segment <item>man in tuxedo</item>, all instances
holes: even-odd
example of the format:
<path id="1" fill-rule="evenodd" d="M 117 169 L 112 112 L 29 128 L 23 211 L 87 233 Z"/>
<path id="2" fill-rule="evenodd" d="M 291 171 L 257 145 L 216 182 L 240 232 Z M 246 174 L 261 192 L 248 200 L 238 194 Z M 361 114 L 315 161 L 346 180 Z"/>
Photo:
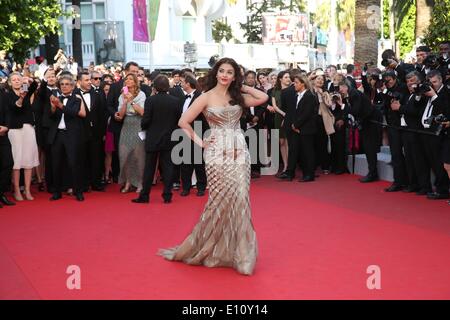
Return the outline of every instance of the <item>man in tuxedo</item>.
<path id="1" fill-rule="evenodd" d="M 284 173 L 279 176 L 281 179 L 291 181 L 295 176 L 296 165 L 300 157 L 303 176 L 300 182 L 311 182 L 315 180 L 315 156 L 314 137 L 317 132 L 317 116 L 319 107 L 319 103 L 317 99 L 308 88 L 308 81 L 306 77 L 302 75 L 296 75 L 293 77 L 294 83 L 295 95 L 288 97 L 292 102 L 285 104 L 288 108 L 284 122 L 284 127 L 288 138 L 291 142 L 289 145 L 288 168 Z"/>
<path id="2" fill-rule="evenodd" d="M 9 206 L 16 204 L 8 200 L 5 194 L 11 187 L 11 175 L 14 163 L 13 160 L 10 142 L 8 138 L 8 125 L 9 121 L 8 114 L 8 107 L 5 100 L 3 96 L 4 94 L 2 90 L 0 90 L 0 208 L 2 208 L 2 204 Z"/>
<path id="3" fill-rule="evenodd" d="M 416 63 L 414 67 L 416 71 L 418 71 L 421 75 L 421 80 L 424 80 L 429 71 L 431 71 L 424 63 L 425 60 L 431 52 L 431 49 L 427 46 L 420 46 L 416 48 Z"/>
<path id="4" fill-rule="evenodd" d="M 346 78 L 351 84 L 351 86 L 355 89 L 357 89 L 357 85 L 355 80 L 354 77 L 355 66 L 352 64 L 348 64 L 346 68 L 347 73 Z"/>
<path id="5" fill-rule="evenodd" d="M 409 93 L 405 103 L 395 100 L 390 103 L 390 108 L 394 111 L 400 113 L 400 125 L 403 130 L 401 135 L 404 152 L 409 185 L 403 191 L 409 193 L 415 192 L 418 195 L 427 195 L 431 190 L 429 171 L 426 167 L 425 153 L 420 142 L 420 133 L 414 132 L 423 129 L 421 122 L 421 118 L 427 104 L 427 100 L 425 96 L 415 95 L 415 89 L 420 82 L 421 75 L 418 71 L 414 71 L 407 74 L 405 77 Z"/>
<path id="6" fill-rule="evenodd" d="M 327 79 L 325 83 L 324 84 L 324 90 L 325 90 L 331 93 L 338 92 L 339 90 L 337 83 L 335 86 L 334 81 L 334 79 L 337 74 L 337 67 L 334 65 L 329 65 L 326 69 L 326 77 Z"/>
<path id="7" fill-rule="evenodd" d="M 146 133 L 145 149 L 146 151 L 146 161 L 143 180 L 143 187 L 138 198 L 131 200 L 135 203 L 148 203 L 153 179 L 155 173 L 158 156 L 163 175 L 164 189 L 162 195 L 165 203 L 170 203 L 172 198 L 172 174 L 173 163 L 171 159 L 171 152 L 173 145 L 171 138 L 173 131 L 178 128 L 178 123 L 181 113 L 180 100 L 167 94 L 169 87 L 169 79 L 164 75 L 160 75 L 154 81 L 153 87 L 157 92 L 157 94 L 147 99 L 145 103 L 143 119 L 142 118 L 141 127 Z"/>
<path id="8" fill-rule="evenodd" d="M 181 196 L 186 196 L 190 194 L 190 190 L 192 186 L 192 175 L 195 170 L 196 180 L 197 178 L 197 196 L 201 196 L 205 195 L 207 180 L 205 168 L 205 164 L 203 160 L 203 152 L 201 148 L 191 141 L 191 156 L 188 162 L 183 162 L 180 167 L 181 174 L 182 188 Z M 202 93 L 197 88 L 197 81 L 193 74 L 185 73 L 181 76 L 181 83 L 182 89 L 187 93 L 182 107 L 182 113 L 186 112 L 195 100 Z M 201 138 L 209 127 L 203 114 L 201 113 L 194 122 L 194 129 L 201 125 L 201 132 L 196 132 Z M 197 164 L 196 160 L 201 160 Z"/>
<path id="9" fill-rule="evenodd" d="M 441 157 L 441 153 L 444 137 L 442 132 L 440 135 L 430 134 L 428 135 L 424 134 L 420 136 L 420 141 L 423 147 L 428 166 L 435 174 L 435 180 L 436 192 L 430 192 L 427 196 L 428 199 L 449 199 L 449 178 L 444 168 L 444 165 Z M 427 79 L 431 84 L 430 90 L 423 94 L 428 98 L 427 103 L 421 119 L 422 126 L 426 132 L 435 133 L 439 124 L 435 121 L 428 122 L 430 117 L 442 114 L 447 114 L 450 107 L 450 99 L 447 90 L 443 84 L 442 74 L 438 70 L 432 70 L 427 75 Z"/>
<path id="10" fill-rule="evenodd" d="M 257 106 L 250 106 L 250 108 L 244 109 L 243 116 L 246 122 L 245 132 L 253 131 L 256 136 L 256 147 L 252 150 L 250 149 L 252 160 L 251 169 L 251 178 L 260 178 L 262 166 L 260 156 L 260 140 L 263 138 L 260 135 L 260 129 L 264 129 L 264 114 L 267 107 L 267 103 L 264 104 Z M 255 88 L 259 90 L 264 91 L 264 90 L 256 86 L 257 84 L 256 80 L 257 76 L 256 72 L 249 70 L 244 73 L 244 81 L 245 85 Z M 249 137 L 246 137 L 247 144 L 249 148 L 251 148 Z"/>
<path id="11" fill-rule="evenodd" d="M 140 67 L 138 73 L 138 79 L 140 86 L 141 92 L 142 90 L 145 94 L 147 98 L 151 96 L 152 91 L 150 86 L 146 84 L 145 83 L 145 72 L 143 67 Z"/>
<path id="12" fill-rule="evenodd" d="M 95 93 L 99 93 L 101 92 L 100 87 L 102 81 L 102 77 L 101 73 L 97 71 L 93 71 L 91 74 L 91 86 Z"/>
<path id="13" fill-rule="evenodd" d="M 118 111 L 118 100 L 121 94 L 121 90 L 123 89 L 124 85 L 123 78 L 111 85 L 109 93 L 107 97 L 107 111 L 111 117 L 109 130 L 113 133 L 115 150 L 113 153 L 113 159 L 112 163 L 113 177 L 114 181 L 118 181 L 119 172 L 120 170 L 118 154 L 118 150 L 120 134 L 123 122 L 116 120 L 115 115 Z M 131 62 L 126 63 L 124 70 L 125 77 L 129 74 L 133 74 L 137 76 L 139 71 L 139 65 L 135 62 Z"/>
<path id="14" fill-rule="evenodd" d="M 401 126 L 401 114 L 397 111 L 391 110 L 391 103 L 396 100 L 401 104 L 405 104 L 409 96 L 407 87 L 402 83 L 400 83 L 394 71 L 388 71 L 383 74 L 383 78 L 387 91 L 384 95 L 384 110 L 387 124 L 392 127 L 388 127 L 388 137 L 390 149 L 392 157 L 392 165 L 394 173 L 394 181 L 391 186 L 385 189 L 386 192 L 396 192 L 405 188 L 409 185 L 407 171 L 407 164 L 405 160 L 402 135 L 405 131 L 399 129 Z"/>
<path id="15" fill-rule="evenodd" d="M 369 171 L 368 175 L 360 179 L 360 182 L 365 183 L 379 180 L 377 166 L 377 154 L 380 150 L 380 140 L 381 128 L 371 121 L 381 121 L 381 112 L 375 108 L 373 108 L 369 99 L 365 94 L 358 90 L 354 89 L 350 81 L 346 80 L 339 85 L 341 94 L 346 107 L 347 112 L 352 120 L 354 127 L 359 129 L 362 137 L 364 150 L 368 164 Z"/>
<path id="16" fill-rule="evenodd" d="M 185 94 L 181 86 L 180 80 L 182 75 L 182 71 L 180 70 L 174 70 L 172 73 L 172 79 L 173 85 L 170 89 L 169 87 L 169 94 L 180 99 L 182 101 L 184 100 Z"/>
<path id="17" fill-rule="evenodd" d="M 51 144 L 47 144 L 49 131 L 53 121 L 51 119 L 51 105 L 50 100 L 51 96 L 59 97 L 61 93 L 57 85 L 57 80 L 55 71 L 51 68 L 48 68 L 44 73 L 42 81 L 37 95 L 38 99 L 39 108 L 41 115 L 41 121 L 43 141 L 43 150 L 45 158 L 45 180 L 48 193 L 54 193 L 53 182 L 53 174 L 51 150 Z"/>
<path id="18" fill-rule="evenodd" d="M 81 154 L 85 157 L 84 161 L 85 165 L 83 170 L 86 175 L 86 179 L 85 183 L 89 185 L 93 191 L 104 191 L 104 187 L 101 182 L 103 158 L 103 138 L 106 132 L 106 124 L 104 115 L 105 113 L 100 94 L 95 92 L 91 82 L 91 76 L 89 72 L 83 71 L 78 76 L 78 88 L 74 90 L 74 93 L 80 95 L 86 110 L 86 116 L 83 120 L 84 124 L 84 130 L 85 142 L 81 147 Z"/>
<path id="19" fill-rule="evenodd" d="M 59 98 L 51 96 L 51 115 L 52 122 L 48 136 L 48 143 L 51 144 L 54 184 L 55 191 L 50 199 L 52 201 L 58 200 L 62 198 L 62 179 L 64 160 L 67 160 L 68 168 L 72 174 L 74 193 L 78 201 L 83 201 L 84 197 L 82 191 L 83 174 L 82 169 L 82 157 L 80 157 L 81 144 L 84 142 L 84 124 L 83 120 L 86 116 L 86 110 L 80 95 L 76 95 L 73 91 L 75 88 L 75 82 L 71 76 L 65 75 L 60 77 L 60 86 L 62 94 Z"/>

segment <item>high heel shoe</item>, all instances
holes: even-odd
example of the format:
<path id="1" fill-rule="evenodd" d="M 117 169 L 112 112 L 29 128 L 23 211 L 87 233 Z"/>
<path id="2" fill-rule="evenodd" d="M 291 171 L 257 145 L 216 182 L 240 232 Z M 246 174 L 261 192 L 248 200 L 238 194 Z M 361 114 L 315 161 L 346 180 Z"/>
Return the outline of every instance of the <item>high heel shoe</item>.
<path id="1" fill-rule="evenodd" d="M 18 196 L 15 192 L 13 195 L 14 198 L 17 202 L 24 201 L 24 199 L 20 193 L 19 194 Z"/>
<path id="2" fill-rule="evenodd" d="M 119 191 L 124 194 L 126 193 L 129 193 L 130 191 L 130 187 L 124 187 Z"/>
<path id="3" fill-rule="evenodd" d="M 24 195 L 25 195 L 25 199 L 29 201 L 33 201 L 34 199 L 34 198 L 31 194 L 30 192 L 25 192 Z"/>

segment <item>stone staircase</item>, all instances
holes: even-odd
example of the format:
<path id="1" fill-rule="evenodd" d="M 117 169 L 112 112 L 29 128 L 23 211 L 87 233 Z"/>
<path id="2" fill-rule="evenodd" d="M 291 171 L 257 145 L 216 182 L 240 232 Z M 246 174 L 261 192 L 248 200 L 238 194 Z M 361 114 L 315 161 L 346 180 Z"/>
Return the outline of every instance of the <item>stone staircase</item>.
<path id="1" fill-rule="evenodd" d="M 393 169 L 391 165 L 390 166 L 391 158 L 390 150 L 389 146 L 382 146 L 380 151 L 377 155 L 378 161 L 378 167 L 379 179 L 392 182 L 393 180 Z M 368 167 L 365 154 L 357 154 L 355 157 L 355 174 L 359 175 L 364 176 L 368 174 Z M 350 172 L 352 172 L 352 164 L 353 160 L 351 155 L 349 155 L 347 164 Z"/>

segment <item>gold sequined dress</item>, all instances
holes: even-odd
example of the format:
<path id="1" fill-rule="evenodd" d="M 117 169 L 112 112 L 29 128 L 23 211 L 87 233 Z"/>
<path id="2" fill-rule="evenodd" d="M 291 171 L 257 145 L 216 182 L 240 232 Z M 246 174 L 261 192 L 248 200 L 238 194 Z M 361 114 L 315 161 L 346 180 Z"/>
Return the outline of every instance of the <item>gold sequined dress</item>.
<path id="1" fill-rule="evenodd" d="M 211 135 L 205 139 L 211 142 L 204 150 L 204 155 L 209 193 L 209 198 L 199 221 L 189 236 L 179 245 L 173 248 L 160 250 L 159 254 L 169 260 L 180 261 L 193 265 L 203 265 L 209 267 L 232 267 L 242 274 L 251 275 L 254 269 L 258 252 L 256 234 L 252 223 L 249 199 L 250 173 L 250 155 L 244 137 L 240 128 L 240 119 L 243 109 L 238 105 L 221 107 L 210 106 L 203 112 L 211 129 Z"/>

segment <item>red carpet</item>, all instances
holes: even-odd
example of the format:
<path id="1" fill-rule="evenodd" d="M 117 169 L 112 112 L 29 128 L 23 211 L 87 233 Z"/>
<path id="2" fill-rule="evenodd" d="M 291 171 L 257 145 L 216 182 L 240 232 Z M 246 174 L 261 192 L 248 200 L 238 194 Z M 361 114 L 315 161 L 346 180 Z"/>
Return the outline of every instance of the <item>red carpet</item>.
<path id="1" fill-rule="evenodd" d="M 387 186 L 386 182 L 361 185 L 354 176 L 330 176 L 321 177 L 314 183 L 282 182 L 272 177 L 265 177 L 252 182 L 251 193 L 252 212 L 259 243 L 259 257 L 254 275 L 250 277 L 242 276 L 232 269 L 224 268 L 211 269 L 167 261 L 156 255 L 158 248 L 170 247 L 182 241 L 197 221 L 207 198 L 199 198 L 192 194 L 187 199 L 176 195 L 171 205 L 163 205 L 160 195 L 161 186 L 153 190 L 151 204 L 147 205 L 132 204 L 129 200 L 136 194 L 121 195 L 116 185 L 104 193 L 86 194 L 86 202 L 80 203 L 68 196 L 56 203 L 49 203 L 47 193 L 36 194 L 35 202 L 23 202 L 12 208 L 0 209 L 0 299 L 450 299 L 450 208 L 445 201 L 433 201 L 414 195 L 402 193 L 386 194 L 382 189 Z M 78 265 L 81 269 L 81 290 L 67 290 L 66 285 L 68 265 Z M 381 269 L 381 290 L 369 290 L 366 285 L 368 275 L 365 271 L 369 265 L 378 265 Z"/>

